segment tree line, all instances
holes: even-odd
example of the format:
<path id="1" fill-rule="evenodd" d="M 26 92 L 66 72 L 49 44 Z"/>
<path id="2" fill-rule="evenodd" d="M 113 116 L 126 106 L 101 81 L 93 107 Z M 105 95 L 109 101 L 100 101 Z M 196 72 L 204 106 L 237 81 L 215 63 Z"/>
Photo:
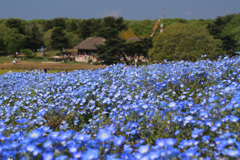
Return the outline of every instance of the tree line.
<path id="1" fill-rule="evenodd" d="M 224 16 L 220 16 L 215 19 L 204 19 L 194 20 L 196 19 L 189 20 L 178 18 L 161 20 L 164 24 L 164 35 L 157 32 L 152 39 L 150 35 L 155 25 L 157 20 L 124 20 L 122 16 L 117 18 L 112 17 L 85 19 L 57 18 L 49 20 L 35 19 L 27 21 L 22 19 L 8 18 L 10 19 L 0 19 L 0 51 L 3 52 L 12 54 L 21 49 L 30 49 L 35 52 L 43 46 L 48 50 L 61 50 L 64 48 L 72 48 L 82 41 L 91 36 L 97 36 L 106 38 L 106 43 L 110 44 L 104 47 L 100 47 L 104 53 L 115 51 L 119 54 L 119 51 L 123 52 L 127 51 L 133 53 L 143 52 L 147 55 L 149 49 L 158 47 L 162 44 L 158 44 L 153 41 L 158 41 L 163 38 L 156 38 L 158 37 L 162 37 L 166 40 L 171 37 L 165 33 L 165 29 L 169 31 L 168 33 L 171 35 L 170 30 L 174 30 L 172 32 L 179 32 L 172 26 L 181 24 L 185 27 L 190 26 L 203 29 L 198 30 L 199 32 L 203 30 L 205 31 L 201 32 L 208 36 L 212 36 L 213 40 L 218 40 L 217 46 L 224 52 L 228 54 L 233 54 L 235 51 L 240 49 L 239 43 L 240 37 L 240 14 L 232 14 Z M 141 42 L 128 43 L 125 41 L 131 37 L 141 37 Z M 174 55 L 178 54 L 184 47 L 183 43 L 182 46 Z M 116 44 L 115 48 L 111 48 L 111 44 Z M 159 56 L 160 59 L 169 57 Z M 188 33 L 182 37 L 188 37 Z M 195 36 L 195 38 L 201 38 L 201 36 Z M 161 53 L 156 50 L 151 51 L 159 53 Z M 145 50 L 140 52 L 139 49 Z M 159 26 L 156 30 L 160 30 Z M 203 44 L 202 46 L 208 47 Z M 172 44 L 175 41 L 171 41 Z M 150 56 L 154 56 L 152 53 Z M 191 31 L 195 33 L 194 30 Z"/>

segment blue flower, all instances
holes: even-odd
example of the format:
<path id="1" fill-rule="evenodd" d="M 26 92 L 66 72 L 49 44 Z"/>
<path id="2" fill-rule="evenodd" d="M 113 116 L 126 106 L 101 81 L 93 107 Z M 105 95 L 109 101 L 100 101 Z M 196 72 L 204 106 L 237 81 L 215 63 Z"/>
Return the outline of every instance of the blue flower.
<path id="1" fill-rule="evenodd" d="M 171 108 L 173 108 L 177 107 L 177 106 L 176 102 L 171 102 L 167 105 Z"/>
<path id="2" fill-rule="evenodd" d="M 47 140 L 47 141 L 43 143 L 43 147 L 46 148 L 51 148 L 52 147 L 52 143 L 54 143 L 50 140 Z"/>
<path id="3" fill-rule="evenodd" d="M 104 141 L 108 140 L 111 136 L 111 134 L 109 130 L 105 129 L 100 129 L 98 134 L 97 137 L 99 140 Z"/>
<path id="4" fill-rule="evenodd" d="M 165 140 L 166 139 L 156 139 L 155 142 L 156 145 L 160 147 L 164 147 L 166 145 Z"/>
<path id="5" fill-rule="evenodd" d="M 114 141 L 114 145 L 117 146 L 123 145 L 122 144 L 124 141 L 125 137 L 123 136 L 119 136 L 121 137 L 115 137 Z"/>
<path id="6" fill-rule="evenodd" d="M 72 155 L 74 158 L 79 159 L 82 157 L 82 152 L 80 151 L 76 152 L 73 152 Z"/>
<path id="7" fill-rule="evenodd" d="M 125 144 L 123 150 L 125 151 L 123 152 L 130 153 L 133 151 L 133 148 L 130 147 L 130 145 Z"/>
<path id="8" fill-rule="evenodd" d="M 177 130 L 174 134 L 175 135 L 177 135 L 181 133 L 181 130 Z"/>
<path id="9" fill-rule="evenodd" d="M 99 152 L 97 149 L 93 149 L 89 148 L 86 153 L 84 153 L 82 157 L 83 157 L 84 160 L 90 160 L 97 159 L 99 157 L 99 153 L 97 152 Z"/>
<path id="10" fill-rule="evenodd" d="M 54 159 L 57 160 L 64 160 L 68 158 L 68 156 L 64 155 L 59 155 L 59 156 Z"/>
<path id="11" fill-rule="evenodd" d="M 28 132 L 28 136 L 34 139 L 36 139 L 40 137 L 41 136 L 41 132 L 37 129 L 34 130 L 29 133 Z"/>
<path id="12" fill-rule="evenodd" d="M 222 151 L 222 154 L 235 158 L 238 158 L 236 157 L 240 156 L 240 151 L 239 150 L 225 149 Z"/>
<path id="13" fill-rule="evenodd" d="M 36 149 L 36 145 L 32 144 L 28 144 L 30 145 L 27 145 L 26 149 L 28 152 L 32 152 Z"/>
<path id="14" fill-rule="evenodd" d="M 230 122 L 238 122 L 239 120 L 239 118 L 235 116 L 233 116 L 230 118 Z"/>
<path id="15" fill-rule="evenodd" d="M 177 142 L 177 140 L 173 138 L 168 138 L 165 140 L 165 144 L 170 145 L 168 146 L 172 146 L 176 144 Z"/>
<path id="16" fill-rule="evenodd" d="M 29 121 L 27 118 L 23 118 L 21 119 L 16 119 L 17 122 L 23 124 L 24 124 Z"/>
<path id="17" fill-rule="evenodd" d="M 143 145 L 139 147 L 138 151 L 142 154 L 144 154 L 148 152 L 150 147 L 148 146 L 150 145 Z"/>
<path id="18" fill-rule="evenodd" d="M 43 160 L 51 160 L 55 157 L 54 156 L 52 152 L 46 152 L 42 154 L 42 156 Z"/>
<path id="19" fill-rule="evenodd" d="M 73 153 L 78 151 L 78 147 L 74 145 L 72 145 L 68 147 L 69 152 Z"/>
<path id="20" fill-rule="evenodd" d="M 149 154 L 150 159 L 153 160 L 157 160 L 160 156 L 160 152 L 158 151 L 150 151 Z"/>

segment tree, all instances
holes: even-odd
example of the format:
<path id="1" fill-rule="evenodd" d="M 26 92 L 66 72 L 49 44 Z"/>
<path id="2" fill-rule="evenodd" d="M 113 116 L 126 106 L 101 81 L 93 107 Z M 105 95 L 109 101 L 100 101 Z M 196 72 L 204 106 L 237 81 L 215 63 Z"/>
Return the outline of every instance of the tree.
<path id="1" fill-rule="evenodd" d="M 68 46 L 66 47 L 70 48 L 72 48 L 75 47 L 78 43 L 79 45 L 80 40 L 81 41 L 77 34 L 74 34 L 73 32 L 69 32 L 65 34 L 66 39 L 67 37 L 68 44 L 67 42 Z"/>
<path id="2" fill-rule="evenodd" d="M 19 30 L 17 31 L 21 34 L 24 34 L 25 22 L 24 20 L 20 19 L 9 18 L 8 20 L 7 18 L 5 25 L 6 23 L 6 26 L 10 28 L 15 28 Z"/>
<path id="3" fill-rule="evenodd" d="M 126 30 L 124 30 L 119 33 L 119 37 L 122 39 L 127 40 L 131 37 L 138 37 L 136 35 L 130 27 L 129 29 L 125 31 Z"/>
<path id="4" fill-rule="evenodd" d="M 240 51 L 240 26 L 237 26 L 239 27 L 235 27 L 232 31 L 231 33 L 234 37 L 235 42 L 236 40 L 236 50 L 239 51 Z"/>
<path id="5" fill-rule="evenodd" d="M 52 29 L 48 30 L 44 35 L 43 38 L 43 42 L 45 47 L 50 50 L 52 49 L 51 43 L 51 39 L 53 30 Z"/>
<path id="6" fill-rule="evenodd" d="M 30 48 L 34 51 L 38 51 L 36 50 L 41 47 L 43 44 L 43 30 L 39 24 L 33 23 L 28 23 L 25 27 L 26 44 L 24 47 L 25 48 Z"/>
<path id="7" fill-rule="evenodd" d="M 97 46 L 98 54 L 98 59 L 104 61 L 103 63 L 108 65 L 113 64 L 119 63 L 122 56 L 124 56 L 125 42 L 125 41 L 118 38 L 114 38 L 116 39 L 109 39 L 105 41 L 105 45 L 99 45 Z"/>
<path id="8" fill-rule="evenodd" d="M 29 49 L 21 49 L 21 53 L 22 53 L 28 58 L 32 58 L 33 56 L 33 51 Z"/>
<path id="9" fill-rule="evenodd" d="M 126 24 L 125 26 L 124 21 L 122 17 L 117 18 L 117 19 L 113 17 L 109 16 L 110 17 L 105 17 L 103 20 L 101 27 L 98 31 L 97 34 L 97 36 L 104 37 L 106 39 L 113 39 L 119 36 L 119 34 L 121 31 L 126 29 Z"/>
<path id="10" fill-rule="evenodd" d="M 62 49 L 68 46 L 67 42 L 68 43 L 66 36 L 65 38 L 65 34 L 64 31 L 62 27 L 55 27 L 53 30 L 51 38 L 51 45 L 52 49 L 59 49 L 62 53 Z"/>
<path id="11" fill-rule="evenodd" d="M 60 27 L 65 28 L 66 26 L 65 18 L 55 18 L 52 20 L 53 26 L 54 27 Z"/>
<path id="12" fill-rule="evenodd" d="M 146 57 L 148 52 L 151 47 L 152 49 L 152 39 L 151 37 L 149 38 L 144 38 L 139 41 L 129 42 L 126 44 L 126 48 L 125 50 L 127 55 L 130 56 L 137 56 L 139 57 L 141 55 Z"/>
<path id="13" fill-rule="evenodd" d="M 223 54 L 222 49 L 221 51 L 222 44 L 221 40 L 217 40 L 212 37 L 209 33 L 205 27 L 200 27 L 190 24 L 184 24 L 176 23 L 166 27 L 163 33 L 159 33 L 153 40 L 153 47 L 148 54 L 150 59 L 154 61 L 160 62 L 165 59 L 168 60 L 187 60 L 194 61 L 198 59 L 202 55 L 207 55 L 208 58 L 211 59 L 217 58 L 219 55 Z"/>
<path id="14" fill-rule="evenodd" d="M 9 30 L 11 29 L 7 27 L 3 24 L 0 24 L 0 51 L 6 51 L 6 47 L 4 41 L 4 36 L 8 31 Z"/>
<path id="15" fill-rule="evenodd" d="M 229 34 L 225 34 L 224 31 L 224 29 L 229 22 L 233 19 L 235 15 L 233 14 L 229 14 L 231 15 L 228 15 L 220 17 L 220 16 L 215 19 L 212 23 L 207 26 L 207 28 L 210 34 L 214 36 L 215 39 L 221 39 L 223 43 L 223 49 L 226 51 L 230 50 L 235 47 L 235 43 L 231 36 Z"/>
<path id="16" fill-rule="evenodd" d="M 20 50 L 24 45 L 26 40 L 24 35 L 18 33 L 18 30 L 14 29 L 10 29 L 9 31 L 8 29 L 3 38 L 4 40 L 4 44 L 6 47 L 6 51 L 9 53 L 15 53 L 15 52 Z"/>
<path id="17" fill-rule="evenodd" d="M 118 37 L 119 33 L 119 32 L 116 28 L 112 28 L 108 26 L 109 27 L 104 27 L 98 30 L 97 36 L 102 37 L 106 39 L 113 39 L 117 37 Z"/>

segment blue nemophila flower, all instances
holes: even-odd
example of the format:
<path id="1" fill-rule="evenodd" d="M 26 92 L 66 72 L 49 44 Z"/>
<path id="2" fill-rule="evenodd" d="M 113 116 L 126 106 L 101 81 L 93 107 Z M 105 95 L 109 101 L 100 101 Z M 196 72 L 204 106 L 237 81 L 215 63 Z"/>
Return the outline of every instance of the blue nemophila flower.
<path id="1" fill-rule="evenodd" d="M 141 152 L 139 153 L 144 154 L 148 152 L 150 147 L 148 146 L 150 145 L 143 145 L 139 147 L 138 152 Z"/>
<path id="2" fill-rule="evenodd" d="M 107 155 L 106 160 L 121 160 L 119 158 L 115 158 L 118 156 L 115 154 L 111 155 Z"/>
<path id="3" fill-rule="evenodd" d="M 119 136 L 121 137 L 115 137 L 114 140 L 114 145 L 116 146 L 118 146 L 122 145 L 125 139 L 125 137 L 123 136 Z"/>
<path id="4" fill-rule="evenodd" d="M 202 141 L 205 143 L 209 143 L 209 141 L 211 137 L 208 135 L 206 135 L 202 137 Z"/>
<path id="5" fill-rule="evenodd" d="M 177 107 L 177 103 L 175 102 L 171 102 L 167 105 L 171 108 L 176 108 Z"/>
<path id="6" fill-rule="evenodd" d="M 29 121 L 27 118 L 23 118 L 21 119 L 16 119 L 17 122 L 23 124 L 24 124 Z"/>
<path id="7" fill-rule="evenodd" d="M 175 135 L 177 135 L 181 133 L 181 130 L 177 130 L 174 134 Z"/>
<path id="8" fill-rule="evenodd" d="M 149 154 L 149 156 L 151 160 L 155 160 L 159 159 L 160 155 L 160 152 L 158 151 L 150 151 Z"/>
<path id="9" fill-rule="evenodd" d="M 166 144 L 165 139 L 156 139 L 155 142 L 156 145 L 160 147 L 164 147 Z"/>
<path id="10" fill-rule="evenodd" d="M 73 153 L 78 151 L 78 147 L 76 145 L 72 145 L 68 147 L 69 152 Z"/>
<path id="11" fill-rule="evenodd" d="M 32 144 L 28 144 L 30 145 L 27 145 L 26 149 L 28 152 L 32 152 L 36 149 L 36 145 Z"/>
<path id="12" fill-rule="evenodd" d="M 40 129 L 36 129 L 34 130 L 29 133 L 28 134 L 29 137 L 36 139 L 40 137 L 42 133 L 40 133 L 42 132 L 38 130 Z"/>
<path id="13" fill-rule="evenodd" d="M 173 138 L 169 138 L 165 139 L 165 144 L 171 146 L 175 145 L 177 142 L 177 140 Z"/>
<path id="14" fill-rule="evenodd" d="M 47 140 L 47 141 L 43 143 L 43 147 L 46 148 L 51 148 L 52 147 L 52 143 L 54 143 L 50 140 Z"/>
<path id="15" fill-rule="evenodd" d="M 80 151 L 76 152 L 73 152 L 72 155 L 74 158 L 79 159 L 82 157 L 82 152 Z"/>
<path id="16" fill-rule="evenodd" d="M 100 129 L 98 134 L 97 137 L 99 140 L 104 141 L 108 140 L 111 136 L 111 134 L 109 130 L 107 129 Z"/>
<path id="17" fill-rule="evenodd" d="M 83 154 L 82 158 L 85 160 L 93 160 L 99 158 L 99 150 L 90 148 L 84 153 Z"/>
<path id="18" fill-rule="evenodd" d="M 218 130 L 218 127 L 217 126 L 213 126 L 209 129 L 213 132 L 214 132 Z"/>
<path id="19" fill-rule="evenodd" d="M 191 136 L 193 138 L 198 138 L 201 134 L 202 136 L 202 134 L 204 131 L 204 129 L 202 129 L 194 128 L 194 129 Z"/>
<path id="20" fill-rule="evenodd" d="M 69 157 L 66 155 L 60 155 L 56 157 L 55 160 L 65 160 Z"/>
<path id="21" fill-rule="evenodd" d="M 222 155 L 223 154 L 230 157 L 235 158 L 239 157 L 240 155 L 240 151 L 238 150 L 229 149 L 225 149 L 222 151 Z"/>
<path id="22" fill-rule="evenodd" d="M 230 122 L 238 122 L 239 120 L 239 118 L 235 116 L 233 116 L 230 118 Z"/>
<path id="23" fill-rule="evenodd" d="M 123 152 L 130 153 L 133 151 L 133 148 L 130 147 L 130 145 L 125 144 L 123 150 L 125 151 Z"/>
<path id="24" fill-rule="evenodd" d="M 55 157 L 54 156 L 52 152 L 46 152 L 42 154 L 42 156 L 43 160 L 51 160 Z"/>

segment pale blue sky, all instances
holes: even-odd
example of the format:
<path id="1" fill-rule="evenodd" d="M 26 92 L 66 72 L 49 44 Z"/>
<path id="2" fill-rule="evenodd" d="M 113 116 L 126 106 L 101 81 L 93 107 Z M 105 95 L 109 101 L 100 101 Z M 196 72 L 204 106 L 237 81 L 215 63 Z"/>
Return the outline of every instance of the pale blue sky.
<path id="1" fill-rule="evenodd" d="M 133 20 L 153 19 L 157 19 L 163 16 L 162 10 L 163 6 L 165 8 L 164 13 L 164 18 L 173 18 L 196 19 L 214 19 L 218 16 L 222 16 L 233 13 L 240 13 L 240 0 L 0 0 L 0 19 L 5 18 L 19 18 L 27 20 L 36 19 L 51 19 L 59 17 L 76 18 L 82 19 L 97 18 L 102 18 L 106 16 L 113 16 L 118 17 L 122 16 L 124 19 Z"/>

